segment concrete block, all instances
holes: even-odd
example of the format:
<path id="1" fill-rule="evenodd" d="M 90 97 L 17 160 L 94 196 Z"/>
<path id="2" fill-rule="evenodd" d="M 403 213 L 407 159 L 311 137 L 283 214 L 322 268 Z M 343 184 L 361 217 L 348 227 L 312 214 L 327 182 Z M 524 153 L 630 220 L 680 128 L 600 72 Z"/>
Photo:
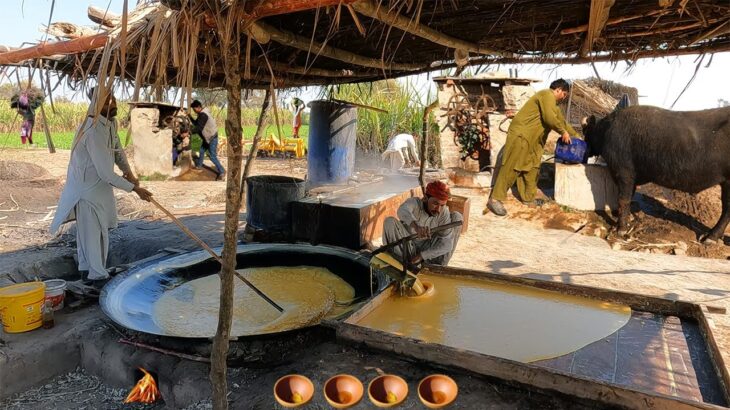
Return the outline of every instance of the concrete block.
<path id="1" fill-rule="evenodd" d="M 557 203 L 578 210 L 596 210 L 603 211 L 607 206 L 613 210 L 617 210 L 618 190 L 606 166 L 596 164 L 567 164 L 555 163 L 555 199 Z"/>
<path id="2" fill-rule="evenodd" d="M 168 176 L 173 174 L 172 155 L 172 129 L 161 130 L 158 126 L 159 122 L 159 109 L 147 107 L 132 108 L 130 115 L 130 132 L 134 148 L 134 166 L 137 173 L 143 176 L 150 176 L 156 174 Z"/>
<path id="3" fill-rule="evenodd" d="M 464 188 L 476 188 L 481 189 L 490 187 L 492 183 L 492 174 L 489 172 L 475 172 L 466 170 L 459 168 L 452 168 L 447 171 L 449 179 L 454 186 Z"/>
<path id="4" fill-rule="evenodd" d="M 6 344 L 0 353 L 0 399 L 24 391 L 37 386 L 59 375 L 70 372 L 78 367 L 81 360 L 80 347 L 82 339 L 88 337 L 92 330 L 101 325 L 101 311 L 97 308 L 89 308 L 72 314 L 56 313 L 55 318 L 55 327 L 51 329 L 38 329 L 30 332 L 15 334 L 2 333 L 2 339 Z"/>

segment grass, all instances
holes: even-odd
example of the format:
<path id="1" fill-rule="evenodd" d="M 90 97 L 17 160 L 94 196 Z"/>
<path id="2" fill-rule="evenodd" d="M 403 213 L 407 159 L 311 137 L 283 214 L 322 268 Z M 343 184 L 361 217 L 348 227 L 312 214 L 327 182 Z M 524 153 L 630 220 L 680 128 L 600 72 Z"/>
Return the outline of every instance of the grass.
<path id="1" fill-rule="evenodd" d="M 59 149 L 70 149 L 75 134 L 72 130 L 68 132 L 51 132 L 51 137 L 56 148 Z M 0 133 L 0 148 L 21 148 L 22 146 L 19 131 L 18 132 L 6 133 Z M 47 148 L 45 132 L 36 126 L 34 129 L 34 141 L 37 147 Z M 244 141 L 251 141 L 257 127 L 253 125 L 243 126 Z M 282 134 L 285 138 L 291 136 L 292 130 L 291 124 L 280 127 L 282 128 Z M 195 135 L 192 140 L 192 148 L 197 152 L 200 146 L 201 139 Z M 308 125 L 303 125 L 300 130 L 300 134 L 307 142 L 308 132 Z M 277 135 L 277 131 L 275 125 L 269 125 L 266 129 L 266 136 L 272 133 Z M 124 144 L 127 134 L 127 130 L 122 128 L 119 132 L 122 143 Z M 219 128 L 219 135 L 225 136 L 225 129 Z"/>

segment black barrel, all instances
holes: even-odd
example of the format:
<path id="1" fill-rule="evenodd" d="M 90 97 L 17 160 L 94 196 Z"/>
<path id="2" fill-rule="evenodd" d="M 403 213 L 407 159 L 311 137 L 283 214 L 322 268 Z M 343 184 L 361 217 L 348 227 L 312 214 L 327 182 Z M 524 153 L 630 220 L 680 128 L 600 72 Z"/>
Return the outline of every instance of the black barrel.
<path id="1" fill-rule="evenodd" d="M 301 179 L 283 176 L 260 175 L 247 178 L 246 213 L 247 227 L 272 233 L 276 232 L 287 233 L 291 231 L 291 203 L 303 198 L 305 194 L 305 182 Z"/>

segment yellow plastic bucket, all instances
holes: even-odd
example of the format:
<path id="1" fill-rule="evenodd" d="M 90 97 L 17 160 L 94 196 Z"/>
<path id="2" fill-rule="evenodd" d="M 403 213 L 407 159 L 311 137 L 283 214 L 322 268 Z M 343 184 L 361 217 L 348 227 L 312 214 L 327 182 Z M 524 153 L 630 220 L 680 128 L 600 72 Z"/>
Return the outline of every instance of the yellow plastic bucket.
<path id="1" fill-rule="evenodd" d="M 29 331 L 38 328 L 42 325 L 42 309 L 45 298 L 45 284 L 42 282 L 29 282 L 0 288 L 0 316 L 2 319 L 3 330 L 8 333 L 19 333 Z"/>

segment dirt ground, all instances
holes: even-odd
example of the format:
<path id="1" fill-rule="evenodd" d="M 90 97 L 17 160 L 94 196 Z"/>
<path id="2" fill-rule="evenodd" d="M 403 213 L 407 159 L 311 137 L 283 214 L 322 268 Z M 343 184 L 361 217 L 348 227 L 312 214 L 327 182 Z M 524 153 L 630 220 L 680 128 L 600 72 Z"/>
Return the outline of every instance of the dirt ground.
<path id="1" fill-rule="evenodd" d="M 472 198 L 468 232 L 463 235 L 450 265 L 470 269 L 619 290 L 730 308 L 730 263 L 726 259 L 730 256 L 727 233 L 723 243 L 710 246 L 697 243 L 697 235 L 713 224 L 719 214 L 719 192 L 707 191 L 693 197 L 652 187 L 642 187 L 638 201 L 634 205 L 637 222 L 630 239 L 614 238 L 611 233 L 612 216 L 568 210 L 552 203 L 538 209 L 529 208 L 512 199 L 506 202 L 511 217 L 503 218 L 481 213 L 486 201 L 486 191 L 454 188 L 455 193 Z M 21 249 L 41 249 L 54 243 L 47 230 L 65 175 L 69 152 L 62 151 L 52 155 L 40 150 L 6 150 L 0 151 L 0 204 L 0 251 L 5 257 Z M 147 181 L 142 184 L 154 193 L 158 201 L 183 218 L 214 218 L 198 224 L 200 230 L 209 229 L 209 237 L 220 232 L 221 213 L 224 209 L 224 181 Z M 161 213 L 132 194 L 117 192 L 119 216 L 123 226 L 119 231 L 133 239 L 134 234 L 169 224 Z M 252 174 L 282 174 L 303 177 L 306 172 L 306 160 L 258 159 Z M 714 334 L 727 363 L 730 358 L 730 314 L 711 314 L 716 327 Z M 154 232 L 150 232 L 150 241 L 154 241 Z M 66 247 L 70 244 L 61 243 L 55 246 Z"/>

